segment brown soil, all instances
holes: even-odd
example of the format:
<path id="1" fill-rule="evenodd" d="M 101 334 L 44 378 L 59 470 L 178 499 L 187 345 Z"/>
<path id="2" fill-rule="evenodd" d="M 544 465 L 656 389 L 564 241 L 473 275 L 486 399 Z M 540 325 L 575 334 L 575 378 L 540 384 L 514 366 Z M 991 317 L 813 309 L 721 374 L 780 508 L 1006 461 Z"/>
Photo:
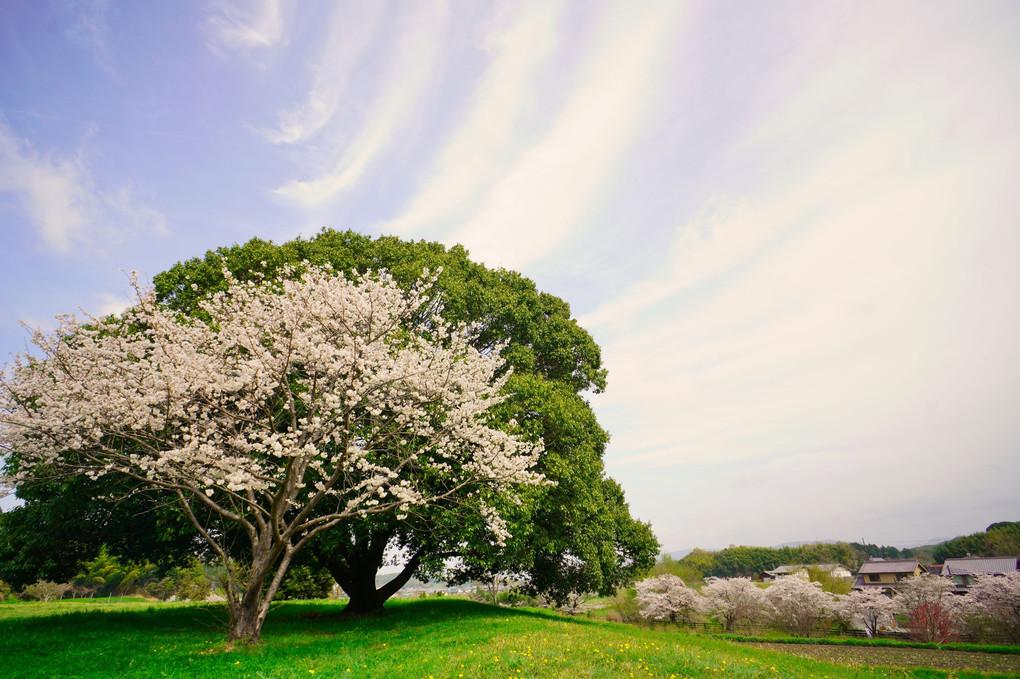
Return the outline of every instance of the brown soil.
<path id="1" fill-rule="evenodd" d="M 942 669 L 964 669 L 1020 675 L 1020 655 L 1015 655 L 928 649 L 795 644 L 755 643 L 750 645 L 774 651 L 850 665 L 909 667 L 928 667 Z"/>

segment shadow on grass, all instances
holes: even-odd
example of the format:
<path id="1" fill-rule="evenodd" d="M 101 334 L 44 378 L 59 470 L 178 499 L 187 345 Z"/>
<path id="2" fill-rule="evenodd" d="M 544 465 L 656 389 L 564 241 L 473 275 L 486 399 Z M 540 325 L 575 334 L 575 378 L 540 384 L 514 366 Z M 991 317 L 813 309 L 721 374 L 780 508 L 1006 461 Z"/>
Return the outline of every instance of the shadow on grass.
<path id="1" fill-rule="evenodd" d="M 341 634 L 354 631 L 365 632 L 378 632 L 398 630 L 411 631 L 429 626 L 440 620 L 447 622 L 463 621 L 468 622 L 497 621 L 523 617 L 580 626 L 598 626 L 598 621 L 569 617 L 553 611 L 530 608 L 503 608 L 464 599 L 449 598 L 445 599 L 422 599 L 389 601 L 382 612 L 358 616 L 341 615 L 344 604 L 327 601 L 284 602 L 271 612 L 264 629 L 264 635 L 286 634 L 288 627 L 299 626 L 303 629 L 328 634 Z"/>
<path id="2" fill-rule="evenodd" d="M 601 622 L 585 619 L 574 618 L 552 611 L 529 608 L 501 608 L 468 600 L 451 598 L 390 601 L 380 613 L 353 617 L 341 615 L 345 602 L 328 600 L 279 602 L 270 612 L 263 630 L 263 639 L 308 632 L 332 636 L 358 632 L 416 631 L 440 621 L 484 624 L 487 619 L 494 624 L 514 618 L 528 618 L 555 621 L 563 624 L 581 626 L 597 626 Z M 228 614 L 224 604 L 203 603 L 187 605 L 154 605 L 146 609 L 112 610 L 55 611 L 54 614 L 0 621 L 0 634 L 5 626 L 10 634 L 15 625 L 20 633 L 29 635 L 37 631 L 49 634 L 60 627 L 79 634 L 136 633 L 142 632 L 167 637 L 187 637 L 199 632 L 214 637 L 226 635 Z"/>

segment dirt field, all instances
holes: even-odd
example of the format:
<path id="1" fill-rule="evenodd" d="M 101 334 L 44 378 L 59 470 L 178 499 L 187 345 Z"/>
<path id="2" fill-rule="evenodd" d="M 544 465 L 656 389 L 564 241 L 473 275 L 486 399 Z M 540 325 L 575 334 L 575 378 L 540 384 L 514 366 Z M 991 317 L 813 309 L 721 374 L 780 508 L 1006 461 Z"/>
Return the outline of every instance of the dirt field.
<path id="1" fill-rule="evenodd" d="M 1020 655 L 1015 655 L 908 648 L 871 647 L 787 644 L 756 643 L 750 645 L 775 651 L 852 665 L 884 665 L 896 667 L 929 667 L 943 669 L 968 669 L 991 672 L 1010 673 L 1020 676 Z"/>

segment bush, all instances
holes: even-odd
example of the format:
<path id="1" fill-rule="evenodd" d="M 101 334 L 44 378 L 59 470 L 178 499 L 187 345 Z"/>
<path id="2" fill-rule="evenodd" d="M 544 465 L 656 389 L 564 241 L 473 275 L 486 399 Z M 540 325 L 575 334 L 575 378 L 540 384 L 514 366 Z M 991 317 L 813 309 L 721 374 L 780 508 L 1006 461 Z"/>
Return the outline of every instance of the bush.
<path id="1" fill-rule="evenodd" d="M 618 588 L 615 594 L 607 598 L 608 604 L 606 618 L 612 621 L 629 623 L 638 621 L 640 617 L 639 605 L 636 599 L 636 591 L 626 588 Z"/>
<path id="2" fill-rule="evenodd" d="M 311 599 L 323 599 L 329 597 L 333 590 L 334 578 L 324 569 L 318 570 L 306 565 L 290 566 L 275 598 L 282 600 Z"/>
<path id="3" fill-rule="evenodd" d="M 0 579 L 0 602 L 2 602 L 10 596 L 11 592 L 11 587 L 7 583 Z"/>
<path id="4" fill-rule="evenodd" d="M 37 581 L 36 583 L 26 586 L 20 595 L 23 600 L 36 600 L 44 602 L 54 601 L 61 598 L 72 586 L 66 583 L 58 583 L 47 581 Z"/>

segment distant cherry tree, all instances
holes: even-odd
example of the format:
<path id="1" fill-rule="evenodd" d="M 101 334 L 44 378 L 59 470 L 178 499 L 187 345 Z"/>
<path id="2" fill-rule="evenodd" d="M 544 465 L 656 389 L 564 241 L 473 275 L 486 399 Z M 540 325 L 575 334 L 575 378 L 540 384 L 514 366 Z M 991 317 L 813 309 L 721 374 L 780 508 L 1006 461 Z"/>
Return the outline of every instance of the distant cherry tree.
<path id="1" fill-rule="evenodd" d="M 660 576 L 646 579 L 635 584 L 636 598 L 642 616 L 651 620 L 668 620 L 672 623 L 690 623 L 703 607 L 703 597 L 694 590 L 686 586 L 680 577 L 670 574 L 665 574 Z"/>
<path id="2" fill-rule="evenodd" d="M 782 577 L 772 584 L 764 591 L 764 598 L 770 609 L 769 616 L 776 627 L 799 636 L 810 636 L 819 632 L 829 617 L 830 612 L 835 608 L 835 600 L 833 596 L 823 591 L 820 583 L 803 580 L 797 577 Z"/>
<path id="3" fill-rule="evenodd" d="M 988 621 L 992 626 L 994 632 L 1005 637 L 1009 641 L 1014 644 L 1020 643 L 1020 572 L 1013 572 L 1001 576 L 991 575 L 978 575 L 964 598 L 968 613 Z"/>
<path id="4" fill-rule="evenodd" d="M 836 604 L 835 611 L 838 617 L 850 625 L 859 620 L 871 635 L 876 635 L 883 620 L 891 620 L 898 608 L 898 604 L 880 588 L 869 588 L 862 590 L 855 590 L 846 595 L 839 596 Z"/>
<path id="5" fill-rule="evenodd" d="M 765 608 L 764 592 L 747 578 L 718 579 L 701 590 L 706 599 L 706 611 L 721 621 L 728 632 L 737 626 L 752 626 L 763 616 Z"/>
<path id="6" fill-rule="evenodd" d="M 955 595 L 955 588 L 951 579 L 933 574 L 924 573 L 905 580 L 897 584 L 895 600 L 901 613 L 907 616 L 911 638 L 918 641 L 933 643 L 941 643 L 952 640 L 959 635 L 961 620 L 961 606 L 962 598 Z"/>
<path id="7" fill-rule="evenodd" d="M 0 450 L 7 459 L 7 485 L 25 484 L 57 474 L 100 476 L 119 473 L 173 497 L 226 568 L 230 640 L 257 641 L 269 607 L 295 554 L 319 533 L 346 521 L 383 513 L 404 514 L 434 503 L 459 498 L 486 518 L 495 542 L 506 537 L 505 525 L 490 501 L 513 493 L 517 485 L 543 482 L 531 469 L 541 448 L 488 424 L 488 410 L 501 401 L 500 390 L 507 378 L 497 352 L 481 353 L 469 345 L 470 329 L 447 326 L 425 306 L 432 276 L 405 290 L 384 272 L 347 279 L 326 268 L 308 267 L 300 276 L 289 269 L 278 282 L 240 282 L 224 271 L 229 286 L 202 303 L 202 320 L 181 316 L 157 304 L 151 291 L 138 288 L 138 303 L 118 318 L 61 316 L 53 334 L 34 333 L 40 356 L 18 356 L 12 368 L 0 375 Z M 245 559 L 230 543 L 241 539 L 248 546 Z"/>

